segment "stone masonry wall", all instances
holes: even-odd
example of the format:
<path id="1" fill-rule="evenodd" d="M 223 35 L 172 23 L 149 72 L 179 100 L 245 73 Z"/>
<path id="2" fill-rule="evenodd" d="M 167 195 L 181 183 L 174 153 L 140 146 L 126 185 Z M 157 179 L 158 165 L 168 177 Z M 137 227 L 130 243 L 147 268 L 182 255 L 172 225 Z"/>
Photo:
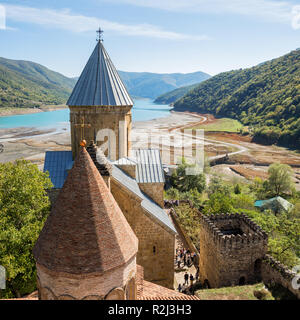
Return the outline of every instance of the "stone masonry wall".
<path id="1" fill-rule="evenodd" d="M 144 269 L 145 280 L 173 289 L 174 287 L 174 262 L 175 240 L 175 235 L 174 235 L 165 229 L 159 224 L 152 220 L 141 206 L 141 200 L 125 188 L 112 178 L 111 181 L 111 193 L 118 199 L 118 203 L 128 222 L 135 233 L 139 241 L 139 245 L 137 257 L 137 264 L 141 265 Z"/>
<path id="2" fill-rule="evenodd" d="M 300 287 L 298 290 L 294 288 L 293 289 L 292 282 L 293 280 L 296 275 L 296 273 L 290 270 L 279 262 L 275 260 L 272 256 L 268 255 L 266 255 L 262 261 L 261 272 L 262 279 L 264 283 L 269 284 L 276 283 L 281 285 L 292 293 L 299 299 L 300 299 Z"/>
<path id="3" fill-rule="evenodd" d="M 155 202 L 161 207 L 164 208 L 164 183 L 139 183 L 139 186 L 142 192 L 143 192 L 147 195 Z"/>
<path id="4" fill-rule="evenodd" d="M 75 275 L 59 272 L 52 271 L 37 263 L 37 273 L 39 297 L 42 300 L 103 300 L 115 289 L 119 288 L 118 292 L 123 290 L 124 295 L 118 298 L 124 301 L 125 297 L 125 288 L 136 276 L 136 259 L 135 257 L 122 266 L 101 274 L 87 274 Z"/>
<path id="5" fill-rule="evenodd" d="M 203 283 L 207 279 L 211 287 L 219 287 L 237 285 L 244 279 L 245 283 L 252 283 L 256 282 L 258 275 L 255 270 L 257 262 L 262 259 L 267 251 L 267 236 L 260 228 L 244 215 L 219 215 L 209 218 L 201 215 L 200 242 L 200 261 L 199 265 L 200 271 L 200 279 Z M 240 227 L 243 231 L 247 230 L 251 232 L 240 235 L 224 235 L 217 226 L 227 226 L 231 223 L 234 227 Z"/>
<path id="6" fill-rule="evenodd" d="M 115 134 L 115 145 L 116 151 L 115 158 L 110 160 L 115 160 L 128 155 L 130 145 L 128 137 L 131 133 L 132 120 L 131 117 L 131 107 L 129 106 L 120 107 L 100 106 L 95 107 L 95 106 L 78 107 L 70 106 L 71 141 L 72 146 L 73 158 L 77 155 L 81 138 L 81 129 L 74 126 L 81 123 L 81 118 L 83 115 L 85 124 L 90 124 L 92 128 L 84 128 L 84 139 L 87 141 L 96 140 L 95 137 L 100 129 L 111 129 Z M 123 129 L 123 139 L 120 139 L 120 121 L 125 121 L 125 126 Z M 119 153 L 122 148 L 125 154 Z M 97 142 L 97 145 L 104 143 L 102 142 Z M 105 153 L 106 157 L 107 153 Z"/>

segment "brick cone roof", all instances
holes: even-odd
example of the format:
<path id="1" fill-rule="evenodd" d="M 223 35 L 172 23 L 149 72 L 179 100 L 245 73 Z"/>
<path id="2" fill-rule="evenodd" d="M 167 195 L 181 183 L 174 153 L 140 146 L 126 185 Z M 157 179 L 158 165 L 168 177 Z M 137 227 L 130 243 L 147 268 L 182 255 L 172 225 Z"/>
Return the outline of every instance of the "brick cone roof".
<path id="1" fill-rule="evenodd" d="M 94 164 L 86 149 L 81 147 L 80 151 L 52 210 L 36 243 L 33 251 L 36 261 L 50 270 L 75 274 L 97 273 L 104 272 L 122 265 L 128 261 L 138 252 L 138 241 L 130 226 Z"/>

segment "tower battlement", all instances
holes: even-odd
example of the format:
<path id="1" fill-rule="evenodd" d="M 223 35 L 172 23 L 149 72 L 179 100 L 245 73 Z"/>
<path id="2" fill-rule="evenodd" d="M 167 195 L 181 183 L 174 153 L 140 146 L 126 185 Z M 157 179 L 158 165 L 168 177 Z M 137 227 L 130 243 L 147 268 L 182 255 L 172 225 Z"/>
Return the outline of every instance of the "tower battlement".
<path id="1" fill-rule="evenodd" d="M 244 214 L 221 214 L 209 216 L 210 217 L 200 214 L 200 217 L 202 222 L 202 226 L 211 237 L 215 243 L 220 247 L 228 248 L 235 247 L 242 245 L 248 246 L 248 245 L 267 242 L 269 236 L 261 228 Z"/>
<path id="2" fill-rule="evenodd" d="M 200 274 L 202 281 L 208 282 L 212 287 L 216 287 L 236 285 L 248 282 L 249 283 L 255 282 L 259 276 L 258 267 L 267 250 L 268 236 L 261 228 L 244 214 L 222 214 L 207 216 L 200 214 L 201 223 L 200 232 Z"/>

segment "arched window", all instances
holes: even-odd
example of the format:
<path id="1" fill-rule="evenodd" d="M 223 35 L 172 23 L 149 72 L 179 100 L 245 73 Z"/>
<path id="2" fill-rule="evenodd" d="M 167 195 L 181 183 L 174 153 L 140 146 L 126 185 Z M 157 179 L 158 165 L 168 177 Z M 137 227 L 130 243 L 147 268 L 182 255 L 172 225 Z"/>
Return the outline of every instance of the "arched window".
<path id="1" fill-rule="evenodd" d="M 210 289 L 210 285 L 208 279 L 205 279 L 203 285 L 204 288 L 206 289 Z"/>
<path id="2" fill-rule="evenodd" d="M 153 253 L 155 256 L 156 252 L 156 246 L 153 246 Z"/>

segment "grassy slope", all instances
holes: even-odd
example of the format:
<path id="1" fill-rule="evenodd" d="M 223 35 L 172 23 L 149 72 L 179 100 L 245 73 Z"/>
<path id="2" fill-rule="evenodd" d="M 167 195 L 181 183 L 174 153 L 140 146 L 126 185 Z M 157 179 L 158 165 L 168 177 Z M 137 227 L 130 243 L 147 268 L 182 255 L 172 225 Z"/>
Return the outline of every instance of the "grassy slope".
<path id="1" fill-rule="evenodd" d="M 243 125 L 237 120 L 227 118 L 223 118 L 221 119 L 217 119 L 215 122 L 201 125 L 198 126 L 194 129 L 202 129 L 206 131 L 225 132 L 240 132 L 241 129 L 243 129 Z"/>
<path id="2" fill-rule="evenodd" d="M 243 124 L 254 126 L 256 131 L 254 136 L 257 142 L 269 144 L 278 143 L 300 148 L 300 50 L 296 50 L 284 56 L 248 69 L 226 72 L 213 77 L 202 83 L 175 103 L 175 111 L 182 111 L 186 110 L 204 113 L 211 113 L 220 117 L 228 117 L 240 120 Z"/>
<path id="3" fill-rule="evenodd" d="M 250 285 L 231 287 L 227 287 L 216 289 L 208 289 L 198 290 L 195 294 L 202 300 L 259 300 L 253 295 L 254 290 L 259 290 L 263 289 L 263 284 L 259 283 L 261 284 Z M 269 293 L 267 297 L 267 300 L 274 300 L 271 293 Z"/>

